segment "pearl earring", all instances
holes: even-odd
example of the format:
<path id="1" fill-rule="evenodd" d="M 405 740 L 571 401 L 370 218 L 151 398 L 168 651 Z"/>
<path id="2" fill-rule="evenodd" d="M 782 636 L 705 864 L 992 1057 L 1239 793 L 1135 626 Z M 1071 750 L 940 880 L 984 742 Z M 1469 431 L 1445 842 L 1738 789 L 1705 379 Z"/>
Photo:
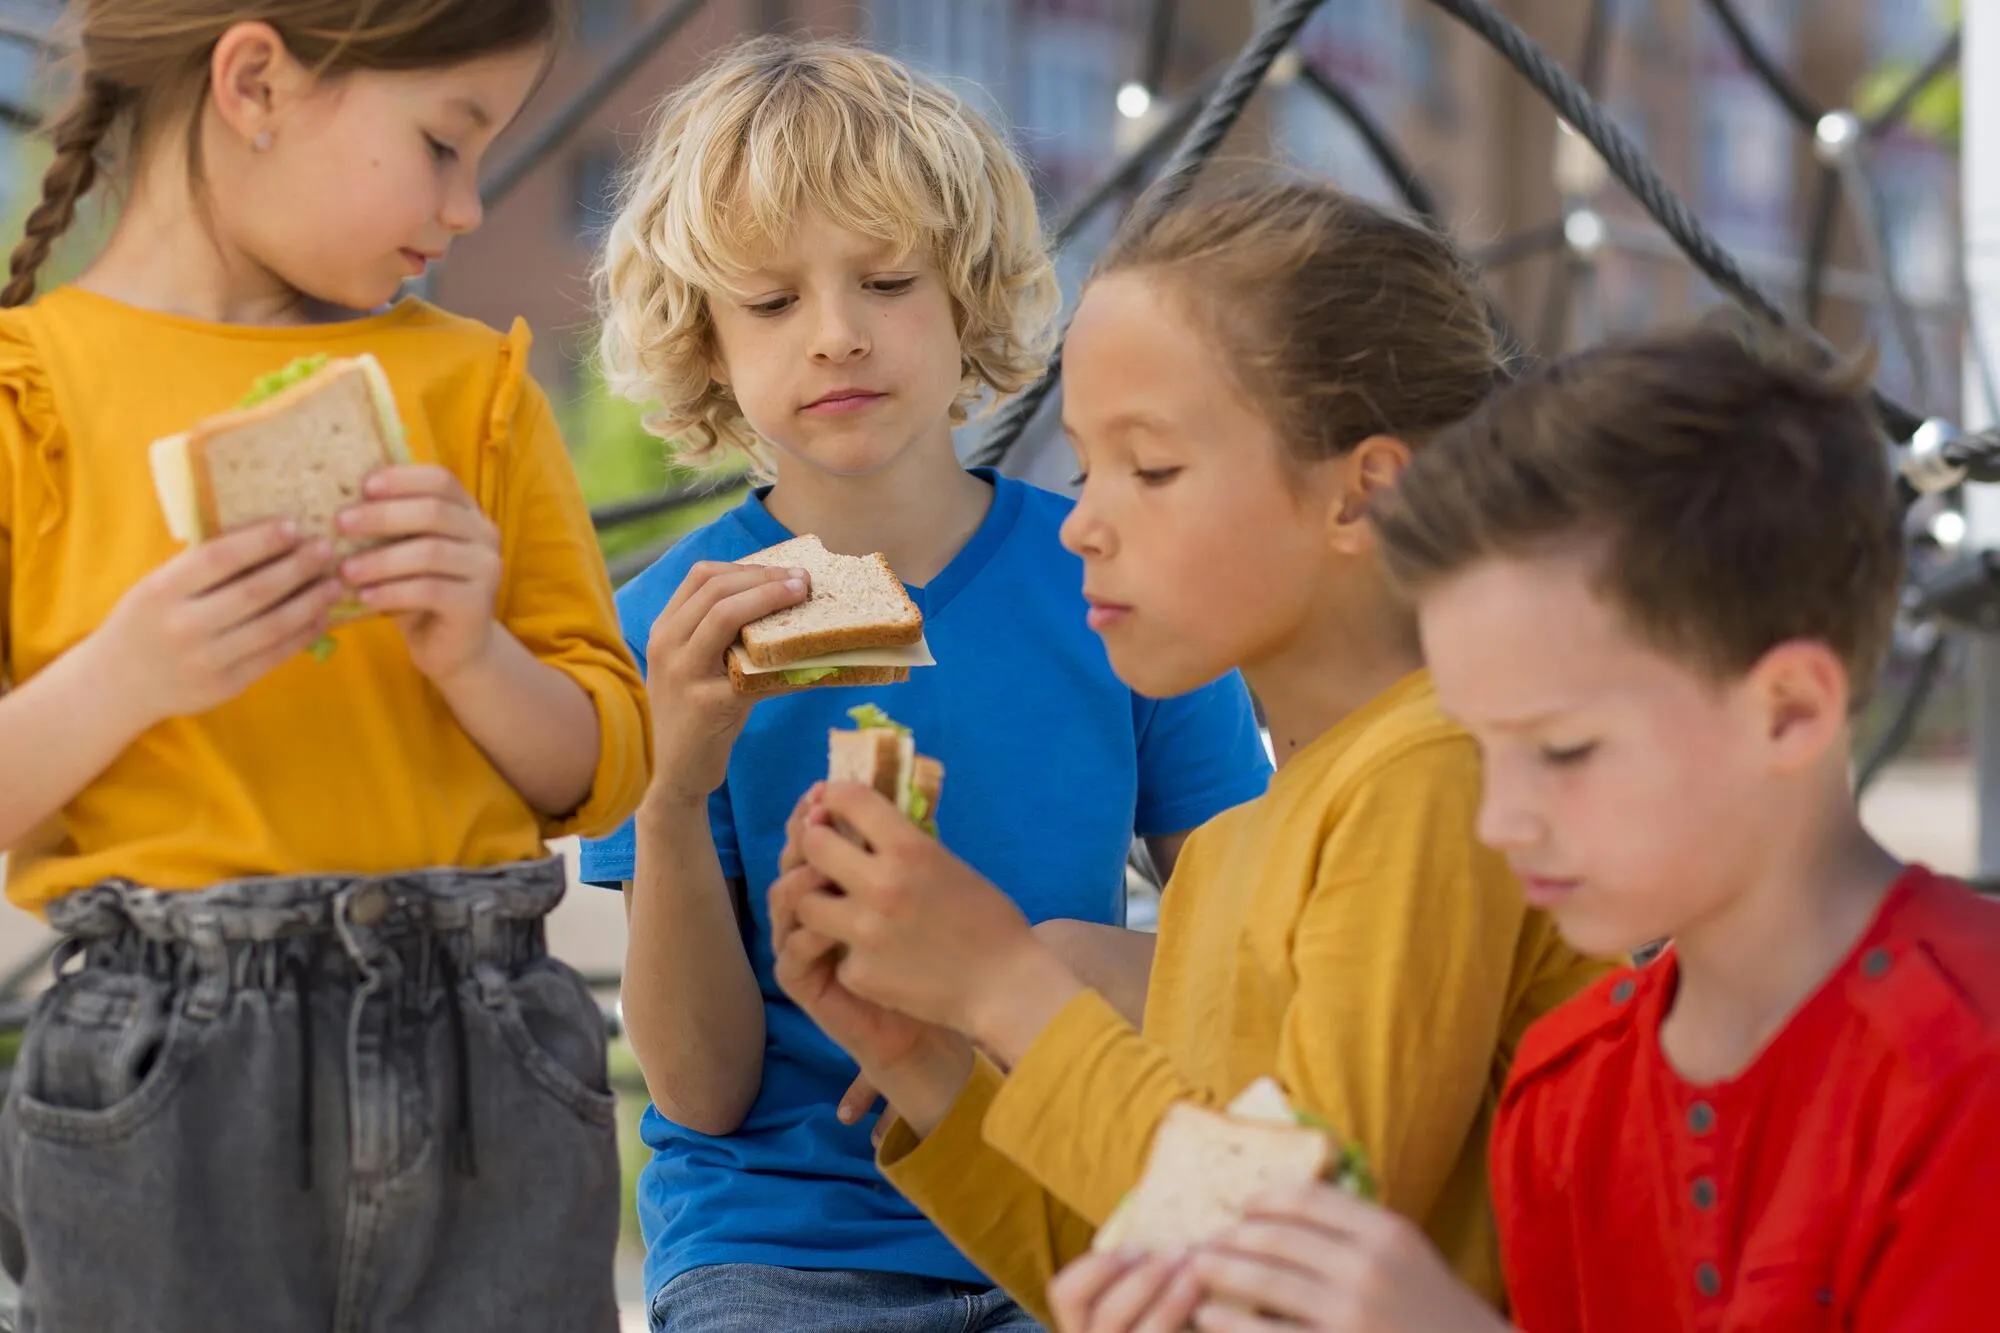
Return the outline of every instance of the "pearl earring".
<path id="1" fill-rule="evenodd" d="M 261 130 L 254 137 L 251 143 L 252 150 L 260 153 L 268 150 L 272 145 L 272 133 L 268 130 Z"/>

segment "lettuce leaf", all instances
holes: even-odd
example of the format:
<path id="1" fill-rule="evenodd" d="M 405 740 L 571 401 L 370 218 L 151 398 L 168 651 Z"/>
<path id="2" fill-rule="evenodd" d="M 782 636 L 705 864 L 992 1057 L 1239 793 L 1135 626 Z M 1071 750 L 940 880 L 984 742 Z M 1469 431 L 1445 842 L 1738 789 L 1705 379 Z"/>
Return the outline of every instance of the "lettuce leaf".
<path id="1" fill-rule="evenodd" d="M 324 634 L 306 650 L 317 663 L 324 663 L 334 654 L 339 644 L 332 634 Z"/>
<path id="2" fill-rule="evenodd" d="M 823 666 L 785 669 L 779 673 L 786 684 L 798 686 L 805 686 L 814 684 L 838 673 L 841 668 L 835 667 Z"/>
<path id="3" fill-rule="evenodd" d="M 253 408 L 316 374 L 328 364 L 330 357 L 323 353 L 298 358 L 279 370 L 264 375 L 255 380 L 250 391 L 238 405 L 239 409 Z"/>
<path id="4" fill-rule="evenodd" d="M 858 729 L 889 729 L 905 735 L 910 734 L 910 729 L 896 722 L 877 706 L 872 704 L 864 704 L 848 710 L 848 716 L 853 719 Z"/>

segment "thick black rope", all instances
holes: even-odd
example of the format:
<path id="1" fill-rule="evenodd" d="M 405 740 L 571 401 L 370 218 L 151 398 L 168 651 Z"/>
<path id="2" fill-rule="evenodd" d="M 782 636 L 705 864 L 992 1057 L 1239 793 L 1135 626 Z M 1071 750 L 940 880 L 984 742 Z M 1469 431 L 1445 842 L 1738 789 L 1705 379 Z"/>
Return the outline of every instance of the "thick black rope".
<path id="1" fill-rule="evenodd" d="M 1285 0 L 1238 55 L 1191 129 L 1174 150 L 1151 193 L 1149 206 L 1161 210 L 1174 206 L 1186 195 L 1204 165 L 1238 120 L 1279 55 L 1285 51 L 1323 0 Z M 1043 376 L 1023 391 L 995 417 L 989 436 L 972 460 L 977 465 L 996 465 L 1005 459 L 1061 378 L 1061 351 L 1059 346 Z"/>
<path id="2" fill-rule="evenodd" d="M 1551 267 L 1540 320 L 1537 348 L 1544 356 L 1559 355 L 1567 342 L 1578 280 L 1590 278 L 1589 261 L 1565 246 L 1565 251 Z M 1613 26 L 1610 0 L 1591 0 L 1586 20 L 1579 71 L 1579 84 L 1594 97 L 1601 95 L 1607 65 Z"/>
<path id="3" fill-rule="evenodd" d="M 1783 105 L 1797 126 L 1809 134 L 1814 133 L 1824 112 L 1789 77 L 1764 48 L 1730 0 L 1708 0 L 1708 7 L 1720 23 L 1742 57 L 1763 80 L 1771 92 Z"/>
<path id="4" fill-rule="evenodd" d="M 1601 106 L 1515 24 L 1480 0 L 1430 0 L 1487 41 L 1595 147 L 1611 172 L 1669 235 L 1698 270 L 1754 314 L 1775 325 L 1820 342 L 1816 333 L 1800 326 L 1740 266 L 1677 195 Z M 1908 440 L 1922 424 L 1922 417 L 1875 389 L 1870 396 L 1888 434 L 1898 441 Z"/>
<path id="5" fill-rule="evenodd" d="M 1383 126 L 1348 89 L 1328 76 L 1309 59 L 1300 65 L 1300 80 L 1314 91 L 1336 111 L 1356 133 L 1371 156 L 1410 209 L 1435 225 L 1442 225 L 1443 219 L 1435 197 L 1421 179 L 1412 164 L 1400 152 Z"/>

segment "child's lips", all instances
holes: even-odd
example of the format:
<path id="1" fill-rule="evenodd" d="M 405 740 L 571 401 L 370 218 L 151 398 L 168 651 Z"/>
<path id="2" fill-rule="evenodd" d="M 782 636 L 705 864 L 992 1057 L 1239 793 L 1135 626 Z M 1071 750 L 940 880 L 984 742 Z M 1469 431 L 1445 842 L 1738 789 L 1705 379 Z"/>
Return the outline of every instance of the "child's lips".
<path id="1" fill-rule="evenodd" d="M 884 399 L 887 395 L 883 393 L 857 389 L 845 389 L 830 393 L 806 405 L 804 411 L 816 414 L 837 414 L 862 410 Z"/>
<path id="2" fill-rule="evenodd" d="M 1087 598 L 1089 609 L 1087 615 L 1087 625 L 1094 631 L 1100 632 L 1123 621 L 1132 614 L 1132 607 L 1093 598 Z"/>
<path id="3" fill-rule="evenodd" d="M 1543 875 L 1521 874 L 1519 877 L 1525 897 L 1535 907 L 1546 908 L 1556 905 L 1575 892 L 1582 882 L 1573 878 L 1562 878 Z"/>

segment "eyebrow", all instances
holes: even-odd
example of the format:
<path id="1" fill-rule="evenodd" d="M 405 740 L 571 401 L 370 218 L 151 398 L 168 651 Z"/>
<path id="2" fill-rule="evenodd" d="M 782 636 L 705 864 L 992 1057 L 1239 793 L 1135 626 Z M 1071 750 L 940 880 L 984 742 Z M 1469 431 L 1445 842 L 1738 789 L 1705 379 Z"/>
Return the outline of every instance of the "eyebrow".
<path id="1" fill-rule="evenodd" d="M 462 96 L 452 100 L 451 104 L 452 108 L 463 112 L 480 129 L 490 128 L 492 121 L 490 114 L 476 100 Z"/>
<path id="2" fill-rule="evenodd" d="M 1118 414 L 1099 424 L 1101 431 L 1106 434 L 1129 431 L 1136 429 L 1152 434 L 1170 434 L 1173 430 L 1164 419 L 1154 414 L 1139 409 Z M 1061 423 L 1062 431 L 1074 437 L 1078 427 L 1065 417 Z"/>

